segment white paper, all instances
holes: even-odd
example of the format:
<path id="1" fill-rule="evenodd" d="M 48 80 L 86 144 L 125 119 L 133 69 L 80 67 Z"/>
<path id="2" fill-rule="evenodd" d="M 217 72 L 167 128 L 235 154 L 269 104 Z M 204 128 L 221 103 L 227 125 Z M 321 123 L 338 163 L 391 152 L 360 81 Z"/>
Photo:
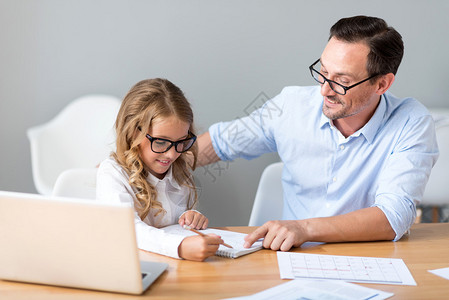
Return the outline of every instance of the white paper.
<path id="1" fill-rule="evenodd" d="M 316 299 L 337 300 L 371 300 L 375 299 L 377 300 L 386 299 L 394 295 L 393 293 L 389 293 L 341 281 L 321 280 L 293 280 L 288 282 L 249 296 L 233 298 L 227 299 L 238 300 L 265 300 L 280 299 L 287 300 L 308 299 L 312 300 Z"/>
<path id="2" fill-rule="evenodd" d="M 416 283 L 407 267 L 402 259 L 367 257 L 345 256 L 321 255 L 300 253 L 282 252 L 278 251 L 277 255 L 281 278 L 284 279 L 321 279 L 340 280 L 352 282 L 371 283 L 406 285 L 416 285 Z"/>
<path id="3" fill-rule="evenodd" d="M 234 254 L 236 258 L 241 255 L 251 253 L 256 251 L 262 249 L 262 244 L 263 240 L 261 238 L 257 241 L 249 248 L 245 248 L 244 245 L 245 241 L 244 238 L 247 234 L 225 230 L 223 230 L 209 228 L 207 229 L 197 231 L 207 234 L 215 234 L 220 235 L 223 241 L 233 247 L 232 249 L 228 248 L 224 245 L 220 245 L 217 253 L 222 253 L 221 256 L 228 256 L 223 254 L 224 253 L 229 253 L 230 257 L 235 257 L 231 254 Z M 163 230 L 167 233 L 179 235 L 184 236 L 193 236 L 197 234 L 180 226 L 179 224 L 176 224 L 161 228 Z"/>
<path id="4" fill-rule="evenodd" d="M 449 267 L 447 268 L 438 269 L 432 270 L 427 270 L 430 272 L 434 274 L 442 277 L 449 280 Z"/>

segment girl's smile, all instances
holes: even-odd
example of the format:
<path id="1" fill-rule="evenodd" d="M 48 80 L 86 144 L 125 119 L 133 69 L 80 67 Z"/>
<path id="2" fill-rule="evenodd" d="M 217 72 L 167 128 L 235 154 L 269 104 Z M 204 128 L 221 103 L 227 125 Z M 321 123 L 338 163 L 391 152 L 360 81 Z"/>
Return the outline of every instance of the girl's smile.
<path id="1" fill-rule="evenodd" d="M 161 153 L 155 153 L 151 148 L 151 141 L 146 138 L 144 138 L 139 146 L 139 153 L 143 162 L 150 173 L 160 179 L 164 178 L 165 175 L 172 164 L 181 154 L 177 152 L 173 146 L 167 152 Z M 190 124 L 181 120 L 175 116 L 171 116 L 166 118 L 162 118 L 154 120 L 152 125 L 147 132 L 152 137 L 166 139 L 172 141 L 178 141 L 184 139 L 188 136 Z"/>

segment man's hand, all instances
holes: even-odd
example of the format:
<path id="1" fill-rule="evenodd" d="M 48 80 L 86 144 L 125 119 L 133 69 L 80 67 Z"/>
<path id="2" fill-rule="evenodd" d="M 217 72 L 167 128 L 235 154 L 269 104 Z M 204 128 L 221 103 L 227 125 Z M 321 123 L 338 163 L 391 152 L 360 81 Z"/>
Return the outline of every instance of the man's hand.
<path id="1" fill-rule="evenodd" d="M 305 242 L 338 242 L 361 241 L 393 240 L 396 234 L 385 215 L 379 207 L 370 207 L 361 209 L 345 214 L 336 216 L 284 221 L 269 221 L 245 237 L 245 247 L 249 247 L 260 238 L 264 238 L 263 247 L 275 250 L 287 251 L 294 247 L 299 247 Z"/>
<path id="2" fill-rule="evenodd" d="M 220 159 L 214 150 L 209 132 L 206 132 L 198 136 L 197 140 L 198 150 L 198 154 L 197 167 L 202 166 L 203 166 L 214 163 L 220 161 Z"/>
<path id="3" fill-rule="evenodd" d="M 245 237 L 245 242 L 244 247 L 248 248 L 256 241 L 261 238 L 264 238 L 263 245 L 264 248 L 268 248 L 274 250 L 288 251 L 293 247 L 298 247 L 307 241 L 307 237 L 304 222 L 300 221 L 290 221 L 271 221 L 267 222 L 250 234 Z"/>

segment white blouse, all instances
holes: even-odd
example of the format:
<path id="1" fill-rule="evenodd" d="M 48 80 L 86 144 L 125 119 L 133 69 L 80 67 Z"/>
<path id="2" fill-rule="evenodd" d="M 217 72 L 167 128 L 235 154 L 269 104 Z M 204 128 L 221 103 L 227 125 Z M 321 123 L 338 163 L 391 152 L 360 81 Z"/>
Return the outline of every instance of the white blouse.
<path id="1" fill-rule="evenodd" d="M 159 228 L 177 223 L 179 218 L 187 209 L 189 194 L 189 188 L 184 186 L 180 186 L 172 176 L 172 167 L 163 179 L 159 179 L 150 173 L 146 180 L 156 188 L 158 195 L 158 200 L 167 212 L 154 216 L 155 211 L 151 210 L 143 222 L 135 209 L 135 224 L 138 247 L 141 249 L 169 256 L 176 258 L 180 258 L 178 254 L 178 248 L 184 237 L 172 234 L 168 234 Z M 112 158 L 108 158 L 100 164 L 97 175 L 96 198 L 99 200 L 126 203 L 131 205 L 136 208 L 139 204 L 135 195 L 136 191 L 128 182 L 129 177 L 124 169 Z"/>

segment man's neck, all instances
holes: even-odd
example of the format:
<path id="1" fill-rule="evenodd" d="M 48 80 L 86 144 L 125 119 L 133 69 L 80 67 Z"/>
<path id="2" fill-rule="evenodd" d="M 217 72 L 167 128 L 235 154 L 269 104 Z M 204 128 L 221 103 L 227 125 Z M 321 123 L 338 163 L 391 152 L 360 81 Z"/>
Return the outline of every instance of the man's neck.
<path id="1" fill-rule="evenodd" d="M 376 105 L 372 107 L 367 107 L 360 112 L 354 115 L 347 117 L 339 119 L 333 120 L 334 125 L 341 133 L 345 138 L 353 134 L 364 126 L 371 118 L 375 112 L 380 102 L 380 96 L 378 101 L 377 101 Z"/>

